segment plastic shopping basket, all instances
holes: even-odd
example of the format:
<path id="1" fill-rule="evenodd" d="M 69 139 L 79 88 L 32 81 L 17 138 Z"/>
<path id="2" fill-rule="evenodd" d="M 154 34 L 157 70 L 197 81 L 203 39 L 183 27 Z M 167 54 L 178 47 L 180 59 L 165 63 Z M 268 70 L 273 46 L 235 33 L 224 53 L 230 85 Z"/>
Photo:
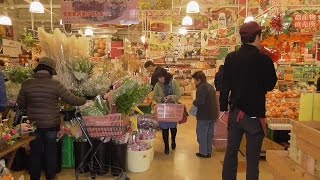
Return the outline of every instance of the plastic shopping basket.
<path id="1" fill-rule="evenodd" d="M 110 137 L 122 135 L 126 133 L 129 129 L 130 123 L 121 119 L 121 114 L 113 114 L 105 116 L 92 116 L 82 117 L 80 112 L 76 112 L 76 121 L 78 122 L 81 129 L 84 137 L 88 140 L 90 147 L 84 158 L 81 161 L 78 167 L 76 167 L 75 178 L 76 180 L 83 179 L 107 179 L 126 180 L 130 180 L 126 173 L 121 168 L 103 164 L 99 161 L 96 155 L 99 150 L 102 146 L 104 141 L 105 140 Z M 110 169 L 117 170 L 117 176 L 113 177 L 108 173 Z M 93 138 L 100 138 L 101 142 L 96 146 L 93 145 Z M 89 169 L 89 172 L 86 171 Z"/>
<path id="2" fill-rule="evenodd" d="M 155 109 L 155 117 L 157 121 L 164 122 L 178 122 L 182 120 L 184 112 L 184 107 L 186 107 L 182 104 L 178 104 L 164 103 L 162 104 L 156 104 Z"/>
<path id="3" fill-rule="evenodd" d="M 85 116 L 83 117 L 85 126 L 87 127 L 87 130 L 90 136 L 94 138 L 103 137 L 121 136 L 121 135 L 125 134 L 128 130 L 130 123 L 129 121 L 125 121 L 121 119 L 121 114 L 110 114 L 112 115 L 102 116 Z"/>

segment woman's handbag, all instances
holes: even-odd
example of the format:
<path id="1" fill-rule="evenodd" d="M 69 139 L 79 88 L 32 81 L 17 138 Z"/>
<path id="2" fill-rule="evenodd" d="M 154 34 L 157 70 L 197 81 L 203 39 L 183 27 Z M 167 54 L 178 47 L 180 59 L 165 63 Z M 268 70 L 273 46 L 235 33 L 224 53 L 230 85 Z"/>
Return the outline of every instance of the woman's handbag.
<path id="1" fill-rule="evenodd" d="M 197 115 L 197 110 L 198 108 L 196 106 L 192 105 L 189 111 L 189 114 L 192 116 L 196 117 Z"/>
<path id="2" fill-rule="evenodd" d="M 187 118 L 189 115 L 187 111 L 186 107 L 184 107 L 184 112 L 182 120 L 177 123 L 182 124 L 183 124 L 187 122 Z"/>

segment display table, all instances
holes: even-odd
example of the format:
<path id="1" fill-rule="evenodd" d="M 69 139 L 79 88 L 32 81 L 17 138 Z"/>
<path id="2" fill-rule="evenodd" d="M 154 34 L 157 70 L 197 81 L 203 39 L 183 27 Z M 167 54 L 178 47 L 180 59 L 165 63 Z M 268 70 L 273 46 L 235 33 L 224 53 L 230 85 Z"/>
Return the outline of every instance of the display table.
<path id="1" fill-rule="evenodd" d="M 268 138 L 264 138 L 261 150 L 260 156 L 266 156 L 266 151 L 269 150 L 285 150 L 285 147 L 282 146 L 273 141 Z M 240 147 L 240 151 L 243 156 L 247 155 L 246 154 L 246 138 L 244 134 Z"/>
<path id="2" fill-rule="evenodd" d="M 272 172 L 275 180 L 290 180 L 294 178 L 295 179 L 312 180 L 316 180 L 317 178 L 311 175 L 304 169 L 290 158 L 288 157 L 289 153 L 288 151 L 284 151 L 268 150 L 266 155 L 267 161 L 271 168 L 272 168 Z"/>
<path id="3" fill-rule="evenodd" d="M 28 144 L 36 138 L 34 136 L 30 136 L 25 138 L 24 138 L 20 140 L 14 144 L 12 145 L 8 145 L 4 150 L 0 151 L 0 158 L 4 158 L 3 157 L 8 155 L 9 159 L 7 164 L 7 168 L 10 169 L 11 169 L 12 164 L 15 158 L 16 152 L 19 148 L 23 146 Z"/>

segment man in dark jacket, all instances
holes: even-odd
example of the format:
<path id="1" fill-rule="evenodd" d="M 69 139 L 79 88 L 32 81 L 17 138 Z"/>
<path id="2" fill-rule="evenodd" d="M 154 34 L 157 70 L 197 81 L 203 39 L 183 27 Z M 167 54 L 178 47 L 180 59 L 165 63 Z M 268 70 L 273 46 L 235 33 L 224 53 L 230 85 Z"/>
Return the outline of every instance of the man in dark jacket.
<path id="1" fill-rule="evenodd" d="M 152 73 L 151 82 L 152 87 L 154 87 L 158 81 L 157 77 L 156 76 L 156 72 L 162 68 L 163 67 L 156 67 L 154 63 L 151 61 L 147 61 L 144 65 L 144 66 L 147 70 L 148 72 Z"/>
<path id="2" fill-rule="evenodd" d="M 5 81 L 5 77 L 2 71 L 4 70 L 5 65 L 4 61 L 0 60 L 0 113 L 5 111 L 6 110 L 7 102 L 8 101 L 7 98 L 6 88 Z"/>
<path id="3" fill-rule="evenodd" d="M 259 163 L 261 147 L 265 133 L 265 129 L 266 125 L 264 120 L 266 111 L 265 102 L 265 94 L 273 89 L 277 82 L 277 78 L 273 63 L 270 57 L 260 53 L 259 48 L 258 50 L 261 33 L 261 28 L 257 23 L 252 21 L 242 25 L 240 29 L 240 35 L 243 44 L 240 49 L 227 55 L 224 66 L 223 83 L 220 98 L 220 111 L 228 111 L 228 105 L 230 105 L 228 128 L 228 144 L 223 167 L 223 180 L 236 180 L 238 160 L 238 152 L 243 135 L 246 134 L 247 144 L 247 180 L 259 180 Z M 229 96 L 230 91 L 231 92 L 230 99 Z"/>
<path id="4" fill-rule="evenodd" d="M 30 165 L 30 172 L 31 180 L 39 180 L 41 176 L 41 156 L 44 152 L 46 179 L 49 180 L 56 179 L 56 165 L 57 161 L 56 152 L 57 147 L 56 143 L 57 133 L 60 129 L 60 120 L 61 122 L 59 100 L 60 99 L 71 105 L 78 106 L 85 104 L 86 100 L 83 98 L 77 97 L 68 91 L 59 81 L 52 78 L 56 73 L 55 69 L 56 65 L 54 60 L 47 58 L 41 58 L 39 63 L 34 71 L 35 73 L 32 79 L 26 80 L 22 85 L 17 101 L 19 108 L 27 109 L 27 115 L 31 122 L 35 122 L 37 129 L 35 133 L 36 139 L 31 144 L 31 152 L 30 157 L 32 161 Z"/>
<path id="5" fill-rule="evenodd" d="M 214 87 L 207 82 L 205 74 L 201 71 L 200 71 L 193 74 L 192 77 L 194 79 L 197 90 L 196 93 L 196 98 L 192 104 L 197 107 L 197 116 L 196 114 L 197 122 L 197 138 L 199 145 L 199 152 L 195 154 L 201 158 L 210 158 L 212 153 L 212 141 L 214 130 L 214 123 L 218 115 L 218 111 L 216 97 L 216 92 Z"/>

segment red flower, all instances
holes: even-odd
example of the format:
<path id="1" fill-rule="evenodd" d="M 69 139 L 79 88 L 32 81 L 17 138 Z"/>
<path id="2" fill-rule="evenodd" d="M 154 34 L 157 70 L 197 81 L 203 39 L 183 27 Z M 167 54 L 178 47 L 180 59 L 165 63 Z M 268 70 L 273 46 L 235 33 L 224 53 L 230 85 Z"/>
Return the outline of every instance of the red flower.
<path id="1" fill-rule="evenodd" d="M 10 141 L 11 139 L 11 135 L 10 134 L 6 134 L 4 137 L 4 138 L 6 141 Z"/>

